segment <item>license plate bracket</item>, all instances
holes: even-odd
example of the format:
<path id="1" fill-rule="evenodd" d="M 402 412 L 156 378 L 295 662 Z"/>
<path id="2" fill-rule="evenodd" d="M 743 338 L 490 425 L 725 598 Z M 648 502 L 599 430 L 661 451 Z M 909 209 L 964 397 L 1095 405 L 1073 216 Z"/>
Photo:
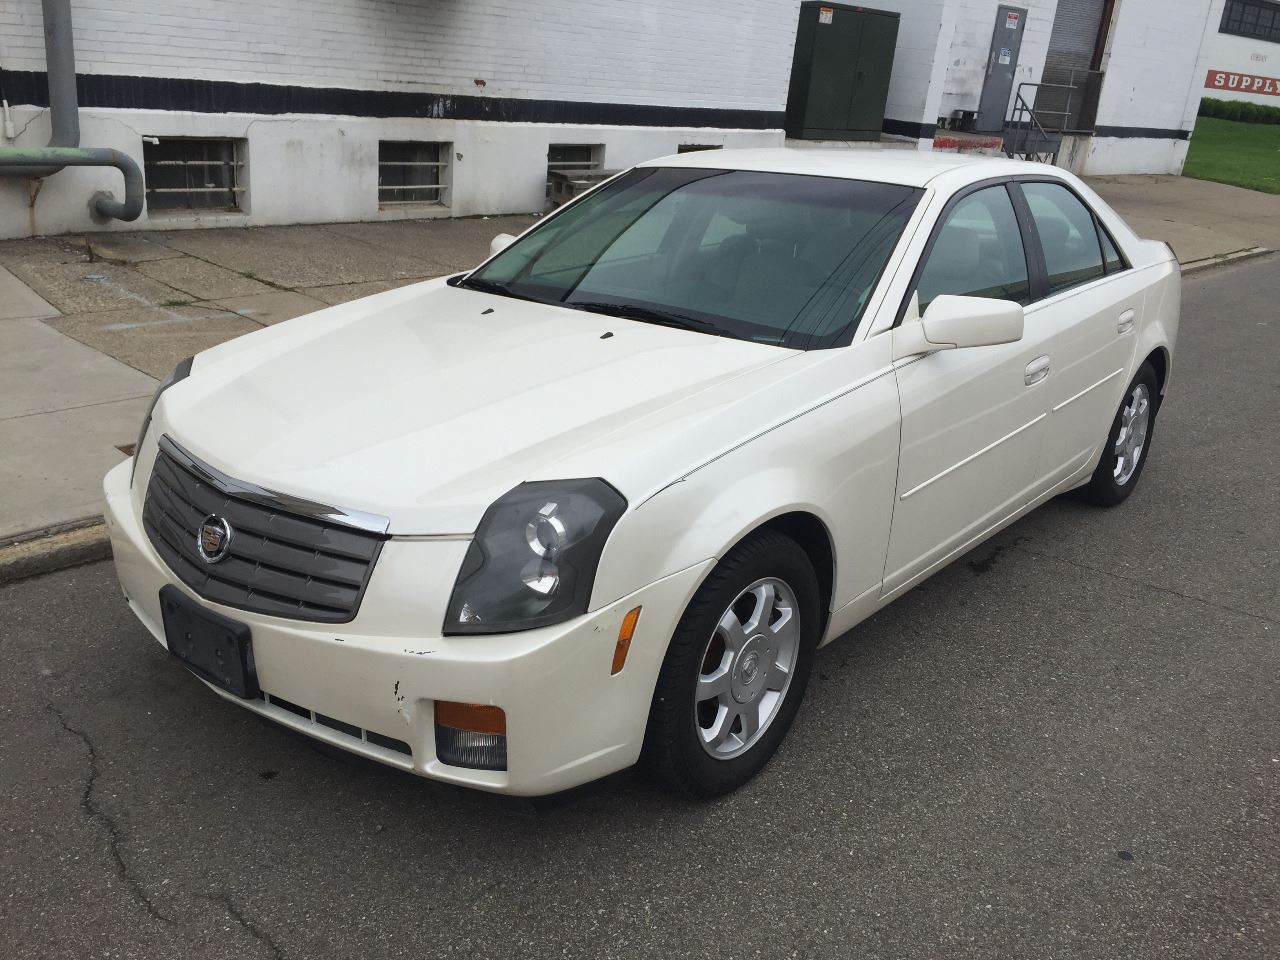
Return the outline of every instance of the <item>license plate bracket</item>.
<path id="1" fill-rule="evenodd" d="M 261 696 L 253 657 L 251 633 L 248 625 L 204 608 L 189 599 L 174 585 L 166 585 L 159 592 L 166 641 L 169 651 L 197 676 L 244 699 L 255 699 Z"/>

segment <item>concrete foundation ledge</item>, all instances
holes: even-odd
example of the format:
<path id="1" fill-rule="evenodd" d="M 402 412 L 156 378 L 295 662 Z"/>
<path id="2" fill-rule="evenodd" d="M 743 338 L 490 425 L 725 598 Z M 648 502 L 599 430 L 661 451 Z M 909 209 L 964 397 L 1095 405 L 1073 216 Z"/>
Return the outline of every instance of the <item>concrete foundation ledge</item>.
<path id="1" fill-rule="evenodd" d="M 1211 257 L 1188 262 L 1181 265 L 1181 273 L 1186 274 L 1207 268 L 1261 256 L 1272 253 L 1271 249 L 1261 246 L 1221 254 Z"/>
<path id="2" fill-rule="evenodd" d="M 0 541 L 0 584 L 9 583 L 75 566 L 110 558 L 111 551 L 107 528 L 100 517 L 92 517 L 40 531 L 33 531 Z"/>

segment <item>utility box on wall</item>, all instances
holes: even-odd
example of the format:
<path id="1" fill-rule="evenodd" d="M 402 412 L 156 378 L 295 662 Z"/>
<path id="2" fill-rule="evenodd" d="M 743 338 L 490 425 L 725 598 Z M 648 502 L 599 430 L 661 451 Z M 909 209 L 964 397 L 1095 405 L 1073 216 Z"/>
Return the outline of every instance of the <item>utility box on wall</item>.
<path id="1" fill-rule="evenodd" d="M 843 4 L 805 1 L 801 6 L 786 112 L 786 132 L 789 137 L 803 139 L 878 140 L 883 123 L 899 23 L 899 14 Z"/>

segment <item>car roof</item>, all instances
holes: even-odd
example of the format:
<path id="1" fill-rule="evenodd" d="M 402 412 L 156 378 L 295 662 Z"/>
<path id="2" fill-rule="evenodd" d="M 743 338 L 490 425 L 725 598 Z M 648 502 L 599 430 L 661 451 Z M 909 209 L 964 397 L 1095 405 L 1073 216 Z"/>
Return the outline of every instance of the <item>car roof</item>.
<path id="1" fill-rule="evenodd" d="M 842 147 L 836 148 L 779 148 L 704 150 L 658 158 L 642 163 L 641 167 L 659 166 L 743 170 L 844 178 L 922 187 L 943 174 L 957 174 L 950 181 L 973 182 L 989 178 L 1036 172 L 1061 172 L 1045 165 L 1003 158 L 895 148 Z"/>

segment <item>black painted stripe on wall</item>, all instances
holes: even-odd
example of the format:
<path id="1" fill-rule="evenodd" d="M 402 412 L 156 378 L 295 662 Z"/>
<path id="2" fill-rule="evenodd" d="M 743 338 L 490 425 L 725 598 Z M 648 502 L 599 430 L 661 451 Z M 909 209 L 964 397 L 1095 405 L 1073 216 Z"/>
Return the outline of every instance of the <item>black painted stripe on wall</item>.
<path id="1" fill-rule="evenodd" d="M 919 139 L 932 139 L 935 135 L 938 125 L 903 121 L 890 118 L 885 118 L 882 124 L 882 131 L 888 134 Z"/>
<path id="2" fill-rule="evenodd" d="M 1095 126 L 1094 133 L 1095 137 L 1116 138 L 1140 138 L 1186 140 L 1190 139 L 1191 131 L 1176 129 L 1138 127 L 1126 126 Z"/>
<path id="3" fill-rule="evenodd" d="M 76 76 L 81 107 L 212 113 L 281 114 L 319 114 L 374 118 L 419 118 L 583 125 L 736 128 L 758 130 L 783 128 L 784 112 L 772 111 L 524 99 L 396 91 L 374 91 L 345 88 L 324 88 L 208 80 L 84 74 Z M 48 106 L 47 78 L 42 72 L 0 70 L 0 87 L 11 104 Z"/>

